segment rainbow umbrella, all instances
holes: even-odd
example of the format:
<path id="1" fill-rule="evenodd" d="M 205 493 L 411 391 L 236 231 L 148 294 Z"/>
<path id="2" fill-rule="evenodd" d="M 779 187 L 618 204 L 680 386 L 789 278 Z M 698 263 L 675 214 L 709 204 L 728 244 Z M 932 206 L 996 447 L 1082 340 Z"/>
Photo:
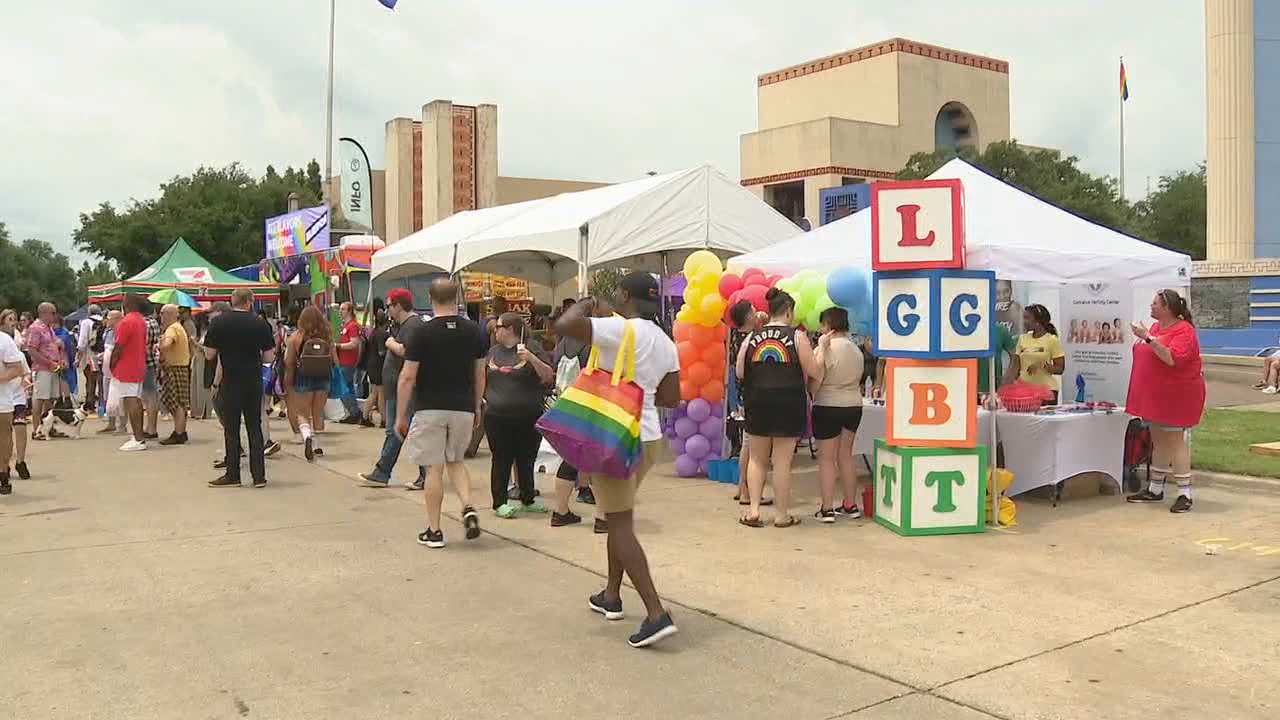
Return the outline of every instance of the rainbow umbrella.
<path id="1" fill-rule="evenodd" d="M 157 304 L 172 304 L 180 307 L 195 308 L 200 307 L 200 304 L 190 295 L 176 288 L 167 288 L 154 292 L 148 296 L 148 300 Z"/>

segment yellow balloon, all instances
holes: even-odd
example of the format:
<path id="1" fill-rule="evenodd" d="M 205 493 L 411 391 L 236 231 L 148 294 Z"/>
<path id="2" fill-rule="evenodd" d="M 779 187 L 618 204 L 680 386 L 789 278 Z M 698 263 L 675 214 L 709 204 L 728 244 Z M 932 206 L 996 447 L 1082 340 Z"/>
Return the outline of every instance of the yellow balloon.
<path id="1" fill-rule="evenodd" d="M 721 272 L 704 271 L 693 278 L 693 285 L 704 293 L 714 293 L 718 294 L 718 286 Z"/>
<path id="2" fill-rule="evenodd" d="M 703 293 L 699 289 L 698 287 L 692 284 L 688 284 L 683 294 L 683 297 L 687 306 L 696 306 Z"/>
<path id="3" fill-rule="evenodd" d="M 724 311 L 725 304 L 723 299 L 717 294 L 707 294 L 702 299 L 700 304 L 701 316 L 705 319 L 710 319 L 719 320 Z"/>
<path id="4" fill-rule="evenodd" d="M 692 253 L 687 257 L 683 267 L 684 274 L 688 279 L 705 272 L 711 272 L 718 275 L 724 270 L 720 260 L 714 253 L 708 250 L 699 250 Z"/>

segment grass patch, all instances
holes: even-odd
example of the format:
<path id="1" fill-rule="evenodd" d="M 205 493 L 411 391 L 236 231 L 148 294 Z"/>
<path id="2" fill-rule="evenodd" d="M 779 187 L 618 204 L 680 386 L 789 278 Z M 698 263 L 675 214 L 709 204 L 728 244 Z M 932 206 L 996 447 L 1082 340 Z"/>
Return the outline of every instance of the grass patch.
<path id="1" fill-rule="evenodd" d="M 1258 455 L 1249 452 L 1249 446 L 1255 443 L 1280 441 L 1280 413 L 1235 410 L 1209 409 L 1203 421 L 1192 434 L 1192 465 L 1197 469 L 1266 477 L 1280 477 L 1280 458 Z"/>

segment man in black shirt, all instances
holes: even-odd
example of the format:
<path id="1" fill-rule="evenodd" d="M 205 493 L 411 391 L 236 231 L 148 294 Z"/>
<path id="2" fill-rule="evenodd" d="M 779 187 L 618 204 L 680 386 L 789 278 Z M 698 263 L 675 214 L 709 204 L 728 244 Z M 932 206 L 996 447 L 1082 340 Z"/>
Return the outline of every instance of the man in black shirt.
<path id="1" fill-rule="evenodd" d="M 208 484 L 213 487 L 240 486 L 238 459 L 241 453 L 240 424 L 243 417 L 248 441 L 248 457 L 254 488 L 260 488 L 266 485 L 262 406 L 263 399 L 262 364 L 273 362 L 275 342 L 270 325 L 252 313 L 253 292 L 242 287 L 233 293 L 231 303 L 232 311 L 221 314 L 211 322 L 205 341 L 207 360 L 220 362 L 222 374 L 221 386 L 217 393 L 224 433 L 226 473 Z"/>
<path id="2" fill-rule="evenodd" d="M 418 543 L 434 548 L 445 547 L 440 519 L 443 496 L 443 475 L 446 468 L 463 508 L 463 521 L 467 539 L 476 539 L 480 533 L 477 514 L 471 504 L 469 473 L 463 462 L 470 435 L 479 421 L 481 401 L 484 392 L 487 339 L 483 330 L 472 321 L 458 315 L 458 286 L 451 279 L 437 279 L 431 284 L 429 292 L 434 318 L 416 328 L 408 340 L 397 389 L 398 405 L 396 431 L 404 440 L 412 462 L 428 468 L 425 495 L 428 519 L 428 528 L 418 535 Z"/>

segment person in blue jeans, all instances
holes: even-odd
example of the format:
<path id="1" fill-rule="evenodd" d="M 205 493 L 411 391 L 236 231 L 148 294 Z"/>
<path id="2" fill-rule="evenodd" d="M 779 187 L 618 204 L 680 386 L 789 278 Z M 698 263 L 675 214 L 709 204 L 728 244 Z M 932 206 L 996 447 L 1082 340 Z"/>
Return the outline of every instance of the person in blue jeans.
<path id="1" fill-rule="evenodd" d="M 405 346 L 412 331 L 423 324 L 423 318 L 414 312 L 413 296 L 409 290 L 397 287 L 389 292 L 387 298 L 387 311 L 392 323 L 386 345 L 387 351 L 383 371 L 384 417 L 393 419 L 397 417 L 397 384 L 404 361 Z M 404 441 L 395 431 L 394 422 L 388 422 L 384 441 L 379 458 L 371 472 L 357 474 L 358 483 L 366 487 L 388 487 Z M 404 483 L 407 490 L 422 490 L 425 482 L 425 467 L 419 467 L 417 479 Z"/>
<path id="2" fill-rule="evenodd" d="M 355 397 L 359 391 L 357 387 L 357 371 L 361 354 L 361 347 L 364 340 L 359 323 L 356 321 L 354 304 L 348 301 L 340 304 L 340 315 L 341 323 L 338 340 L 336 347 L 339 370 L 351 390 L 351 394 L 342 396 L 341 401 L 348 415 L 339 424 L 364 424 L 364 419 Z"/>

